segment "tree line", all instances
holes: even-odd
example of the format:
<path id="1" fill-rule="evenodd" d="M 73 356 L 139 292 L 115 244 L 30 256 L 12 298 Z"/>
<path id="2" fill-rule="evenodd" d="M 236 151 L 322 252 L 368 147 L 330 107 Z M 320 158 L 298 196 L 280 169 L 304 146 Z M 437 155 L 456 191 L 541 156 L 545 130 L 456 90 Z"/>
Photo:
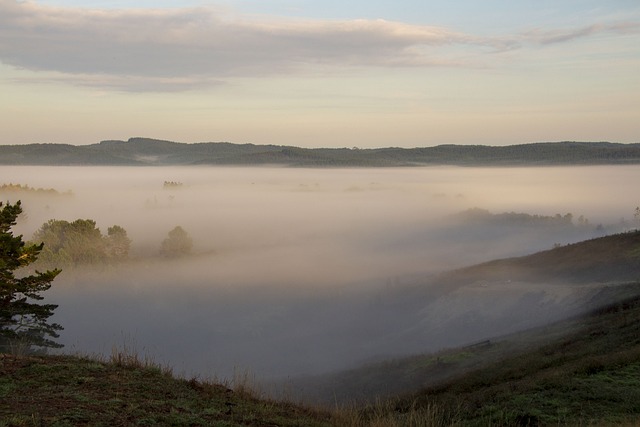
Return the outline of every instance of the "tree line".
<path id="1" fill-rule="evenodd" d="M 21 235 L 14 235 L 12 229 L 23 212 L 21 201 L 14 204 L 0 202 L 0 352 L 23 353 L 62 347 L 55 339 L 63 328 L 59 324 L 48 322 L 58 305 L 40 303 L 44 299 L 40 294 L 49 289 L 52 281 L 63 271 L 59 267 L 71 267 L 88 264 L 121 262 L 128 258 L 131 242 L 124 228 L 117 225 L 107 228 L 107 234 L 103 235 L 94 220 L 84 219 L 69 221 L 52 219 L 43 224 L 34 234 L 31 242 L 26 242 Z M 160 244 L 160 254 L 165 257 L 177 257 L 189 254 L 192 248 L 192 239 L 182 227 L 176 226 Z M 39 271 L 44 267 L 46 271 Z"/>
<path id="2" fill-rule="evenodd" d="M 32 241 L 44 243 L 37 266 L 51 266 L 70 267 L 82 265 L 115 264 L 128 260 L 132 242 L 123 226 L 115 225 L 108 227 L 106 236 L 102 234 L 95 221 L 90 219 L 78 219 L 74 221 L 58 220 L 52 219 L 43 224 L 33 235 Z M 190 236 L 182 227 L 176 226 L 161 243 L 159 252 L 162 256 L 170 258 L 183 256 L 191 253 L 193 244 Z"/>

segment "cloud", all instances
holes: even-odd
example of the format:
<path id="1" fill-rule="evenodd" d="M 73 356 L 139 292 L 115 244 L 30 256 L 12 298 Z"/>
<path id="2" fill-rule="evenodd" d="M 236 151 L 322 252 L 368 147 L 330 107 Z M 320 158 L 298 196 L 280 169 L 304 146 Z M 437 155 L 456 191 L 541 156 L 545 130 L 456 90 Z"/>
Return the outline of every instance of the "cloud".
<path id="1" fill-rule="evenodd" d="M 232 76 L 259 76 L 298 71 L 310 66 L 378 66 L 382 67 L 459 65 L 459 61 L 435 55 L 429 48 L 451 45 L 495 45 L 494 41 L 482 40 L 444 28 L 412 25 L 381 20 L 326 21 L 310 20 L 255 20 L 234 16 L 227 10 L 209 7 L 157 10 L 101 10 L 44 6 L 31 2 L 0 0 L 0 61 L 13 66 L 35 71 L 56 72 L 79 77 L 78 84 L 88 84 L 134 90 L 143 90 L 161 87 L 170 90 L 200 86 Z"/>
<path id="2" fill-rule="evenodd" d="M 224 81 L 206 76 L 163 77 L 141 76 L 127 76 L 96 74 L 75 74 L 49 73 L 45 76 L 14 77 L 7 80 L 11 82 L 21 84 L 69 84 L 86 87 L 128 92 L 180 92 L 207 88 L 224 84 Z"/>
<path id="3" fill-rule="evenodd" d="M 210 86 L 230 77 L 251 77 L 298 72 L 319 67 L 402 67 L 469 66 L 469 48 L 474 53 L 506 51 L 521 47 L 522 42 L 547 43 L 560 42 L 602 31 L 623 31 L 610 27 L 591 27 L 563 32 L 531 32 L 522 37 L 486 37 L 467 34 L 440 27 L 374 20 L 329 21 L 296 19 L 252 18 L 235 15 L 229 10 L 210 6 L 174 9 L 134 9 L 112 10 L 44 6 L 31 1 L 0 0 L 0 62 L 27 70 L 59 73 L 58 80 L 68 79 L 76 84 L 128 91 L 179 91 Z M 448 47 L 463 48 L 464 54 L 444 53 Z"/>
<path id="4" fill-rule="evenodd" d="M 557 29 L 544 31 L 539 29 L 529 31 L 524 34 L 523 38 L 527 41 L 543 45 L 561 43 L 572 41 L 578 39 L 600 34 L 614 33 L 615 34 L 636 34 L 640 33 L 640 23 L 630 22 L 624 22 L 609 25 L 595 24 L 578 28 L 562 29 Z"/>

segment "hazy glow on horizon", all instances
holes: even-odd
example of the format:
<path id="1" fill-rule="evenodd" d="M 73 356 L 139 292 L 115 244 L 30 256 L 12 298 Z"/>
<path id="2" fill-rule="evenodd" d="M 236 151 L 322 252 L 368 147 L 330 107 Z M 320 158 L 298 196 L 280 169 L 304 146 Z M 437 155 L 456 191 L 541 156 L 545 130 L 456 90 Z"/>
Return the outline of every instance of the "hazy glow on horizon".
<path id="1" fill-rule="evenodd" d="M 640 107 L 640 5 L 634 1 L 544 1 L 533 4 L 461 1 L 344 2 L 221 0 L 216 2 L 162 1 L 0 0 L 0 123 L 4 132 L 1 144 L 48 142 L 87 144 L 102 140 L 146 136 L 185 142 L 214 141 L 318 147 L 428 146 L 444 143 L 501 145 L 526 142 L 568 140 L 638 142 Z"/>

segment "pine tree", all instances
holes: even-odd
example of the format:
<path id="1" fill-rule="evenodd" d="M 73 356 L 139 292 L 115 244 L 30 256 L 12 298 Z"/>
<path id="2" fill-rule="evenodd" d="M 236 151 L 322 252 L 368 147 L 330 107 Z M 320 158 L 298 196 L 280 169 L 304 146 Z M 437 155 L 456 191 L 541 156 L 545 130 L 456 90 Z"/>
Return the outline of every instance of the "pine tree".
<path id="1" fill-rule="evenodd" d="M 43 248 L 43 244 L 26 245 L 22 239 L 22 235 L 14 236 L 11 229 L 16 224 L 16 220 L 22 211 L 21 201 L 12 205 L 8 203 L 4 206 L 0 203 L 0 352 L 10 352 L 18 353 L 33 349 L 33 347 L 48 348 L 46 347 L 58 348 L 62 346 L 51 339 L 59 337 L 57 331 L 64 329 L 59 325 L 47 321 L 57 306 L 52 304 L 38 304 L 44 298 L 39 294 L 49 289 L 54 278 L 61 272 L 57 269 L 42 272 L 36 271 L 32 274 L 19 274 L 23 268 L 34 262 Z"/>

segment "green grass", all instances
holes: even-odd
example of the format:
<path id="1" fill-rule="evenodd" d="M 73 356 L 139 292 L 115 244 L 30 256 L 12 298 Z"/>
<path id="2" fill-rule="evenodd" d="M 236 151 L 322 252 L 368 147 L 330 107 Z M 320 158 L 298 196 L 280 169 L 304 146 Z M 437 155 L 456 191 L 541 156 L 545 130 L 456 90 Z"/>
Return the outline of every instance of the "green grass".
<path id="1" fill-rule="evenodd" d="M 174 378 L 169 370 L 125 352 L 116 352 L 108 363 L 86 357 L 60 356 L 22 356 L 0 355 L 0 426 L 134 426 L 157 425 L 193 426 L 329 426 L 364 427 L 530 425 L 640 425 L 640 296 L 634 296 L 615 302 L 586 315 L 486 344 L 449 350 L 433 355 L 419 356 L 370 368 L 367 377 L 357 379 L 357 386 L 384 386 L 373 372 L 387 369 L 388 386 L 393 381 L 392 372 L 400 383 L 410 377 L 445 369 L 455 376 L 410 395 L 401 395 L 363 407 L 353 406 L 330 411 L 314 410 L 289 403 L 257 398 L 252 392 L 248 375 L 239 374 L 233 390 L 224 385 L 201 381 Z"/>
<path id="2" fill-rule="evenodd" d="M 406 426 L 437 425 L 481 426 L 496 425 L 640 425 L 640 282 L 610 287 L 597 294 L 591 312 L 552 324 L 460 348 L 368 365 L 354 370 L 306 380 L 296 386 L 312 390 L 306 398 L 331 406 L 336 403 L 350 407 L 349 400 L 367 404 L 359 409 L 352 409 L 354 425 Z"/>
<path id="3" fill-rule="evenodd" d="M 168 370 L 134 359 L 130 356 L 107 363 L 88 358 L 68 356 L 19 357 L 0 354 L 0 426 L 73 426 L 80 425 L 103 426 L 134 426 L 157 425 L 194 426 L 332 426 L 330 414 L 303 408 L 295 405 L 256 398 L 242 385 L 237 392 L 219 384 L 174 378 Z"/>
<path id="4" fill-rule="evenodd" d="M 397 413 L 414 412 L 422 408 L 437 407 L 458 425 L 612 425 L 640 423 L 640 298 L 636 297 L 609 306 L 582 318 L 572 320 L 574 331 L 539 347 L 513 356 L 505 356 L 494 362 L 436 386 L 430 387 L 406 397 L 394 399 L 394 409 Z"/>

